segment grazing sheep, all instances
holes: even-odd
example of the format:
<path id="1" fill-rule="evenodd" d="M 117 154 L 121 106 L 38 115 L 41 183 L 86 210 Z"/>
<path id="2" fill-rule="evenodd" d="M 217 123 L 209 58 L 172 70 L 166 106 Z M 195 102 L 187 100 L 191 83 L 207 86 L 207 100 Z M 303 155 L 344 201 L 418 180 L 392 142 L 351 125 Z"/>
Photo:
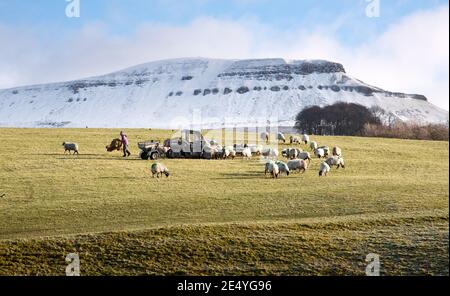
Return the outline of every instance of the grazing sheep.
<path id="1" fill-rule="evenodd" d="M 252 158 L 252 152 L 250 148 L 248 147 L 247 147 L 243 149 L 242 154 L 245 159 L 247 159 L 247 160 Z"/>
<path id="2" fill-rule="evenodd" d="M 306 160 L 311 161 L 311 156 L 309 152 L 305 151 L 302 152 L 301 151 L 298 155 L 298 158 L 302 160 Z"/>
<path id="3" fill-rule="evenodd" d="M 274 162 L 272 161 L 268 161 L 265 165 L 265 176 L 268 173 L 272 175 L 272 178 L 278 178 L 279 173 L 279 169 L 278 165 Z"/>
<path id="4" fill-rule="evenodd" d="M 236 152 L 232 146 L 225 146 L 227 147 L 223 147 L 222 152 L 223 153 L 222 155 L 223 159 L 227 159 L 229 156 L 232 160 L 233 159 L 236 157 Z"/>
<path id="5" fill-rule="evenodd" d="M 284 157 L 288 158 L 289 154 L 289 149 L 284 149 L 281 151 L 281 155 Z"/>
<path id="6" fill-rule="evenodd" d="M 289 149 L 288 152 L 288 158 L 290 159 L 294 159 L 298 157 L 299 151 L 298 149 Z"/>
<path id="7" fill-rule="evenodd" d="M 314 153 L 316 156 L 316 157 L 320 158 L 325 157 L 325 153 L 324 149 L 320 148 L 317 148 L 314 152 Z"/>
<path id="8" fill-rule="evenodd" d="M 310 150 L 315 151 L 317 148 L 318 147 L 317 142 L 313 141 L 311 141 L 310 144 Z"/>
<path id="9" fill-rule="evenodd" d="M 288 165 L 282 161 L 276 161 L 275 163 L 279 168 L 280 174 L 284 172 L 288 177 L 290 172 Z"/>
<path id="10" fill-rule="evenodd" d="M 337 166 L 338 169 L 340 167 L 345 168 L 344 159 L 338 156 L 331 156 L 325 161 L 330 167 L 333 166 Z"/>
<path id="11" fill-rule="evenodd" d="M 336 146 L 334 146 L 332 150 L 332 155 L 335 156 L 340 156 L 338 157 L 342 156 L 342 152 L 341 148 L 340 148 Z"/>
<path id="12" fill-rule="evenodd" d="M 303 134 L 302 137 L 302 142 L 304 142 L 305 146 L 309 141 L 310 140 L 308 135 L 307 134 Z"/>
<path id="13" fill-rule="evenodd" d="M 283 133 L 279 132 L 278 131 L 277 137 L 278 141 L 283 141 L 284 144 L 286 141 L 286 139 Z"/>
<path id="14" fill-rule="evenodd" d="M 330 167 L 326 162 L 322 162 L 320 165 L 319 172 L 319 176 L 327 176 L 328 172 L 330 171 Z"/>
<path id="15" fill-rule="evenodd" d="M 158 179 L 160 175 L 162 177 L 163 174 L 167 176 L 165 177 L 169 177 L 170 173 L 166 166 L 160 163 L 153 163 L 151 167 L 152 176 L 154 179 L 155 173 Z"/>
<path id="16" fill-rule="evenodd" d="M 118 138 L 114 139 L 113 139 L 110 145 L 106 146 L 106 148 L 107 152 L 111 152 L 115 150 L 120 151 L 120 150 L 122 146 L 122 141 Z"/>
<path id="17" fill-rule="evenodd" d="M 299 144 L 301 140 L 300 139 L 300 138 L 296 136 L 292 136 L 291 134 L 290 139 L 290 144 Z"/>
<path id="18" fill-rule="evenodd" d="M 288 167 L 290 171 L 300 170 L 298 171 L 304 173 L 307 168 L 308 168 L 308 164 L 306 161 L 299 159 L 295 159 L 293 160 L 289 160 L 287 164 Z"/>
<path id="19" fill-rule="evenodd" d="M 63 145 L 65 150 L 64 153 L 65 155 L 68 150 L 70 155 L 72 150 L 73 151 L 75 152 L 72 154 L 79 154 L 78 149 L 78 144 L 75 143 L 65 142 L 61 145 Z"/>
<path id="20" fill-rule="evenodd" d="M 316 149 L 321 149 L 324 151 L 324 155 L 326 158 L 329 154 L 330 150 L 328 146 L 321 146 Z"/>
<path id="21" fill-rule="evenodd" d="M 263 155 L 265 157 L 274 157 L 274 158 L 278 157 L 278 153 L 279 154 L 277 149 L 273 148 L 266 148 L 262 150 L 261 155 Z"/>

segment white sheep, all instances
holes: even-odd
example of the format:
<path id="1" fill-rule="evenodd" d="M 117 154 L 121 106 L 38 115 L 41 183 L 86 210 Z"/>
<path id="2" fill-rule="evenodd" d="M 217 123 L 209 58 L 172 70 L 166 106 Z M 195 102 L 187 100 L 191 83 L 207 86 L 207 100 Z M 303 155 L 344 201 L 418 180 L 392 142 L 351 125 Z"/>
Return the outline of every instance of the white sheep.
<path id="1" fill-rule="evenodd" d="M 298 144 L 300 143 L 300 138 L 296 136 L 292 136 L 291 134 L 290 139 L 290 144 L 295 144 L 293 143 Z"/>
<path id="2" fill-rule="evenodd" d="M 309 152 L 305 151 L 303 151 L 299 153 L 298 156 L 299 159 L 306 160 L 310 161 L 311 160 L 311 156 Z"/>
<path id="3" fill-rule="evenodd" d="M 72 154 L 79 154 L 78 149 L 78 144 L 69 142 L 65 142 L 61 145 L 63 145 L 65 150 L 64 153 L 65 155 L 68 150 L 69 152 L 70 155 L 72 150 L 73 151 L 75 152 Z"/>
<path id="4" fill-rule="evenodd" d="M 313 141 L 311 141 L 310 144 L 310 148 L 313 152 L 314 151 L 316 150 L 318 146 L 317 142 Z"/>
<path id="5" fill-rule="evenodd" d="M 245 147 L 242 151 L 242 154 L 245 159 L 247 159 L 247 160 L 252 158 L 252 152 L 250 148 L 249 147 Z"/>
<path id="6" fill-rule="evenodd" d="M 320 158 L 325 157 L 325 153 L 324 149 L 320 148 L 316 148 L 318 149 L 315 149 L 314 153 L 316 156 L 316 157 Z"/>
<path id="7" fill-rule="evenodd" d="M 288 167 L 290 171 L 300 170 L 298 171 L 304 173 L 308 167 L 308 163 L 304 160 L 300 159 L 296 159 L 292 160 L 289 160 L 287 164 Z"/>
<path id="8" fill-rule="evenodd" d="M 279 173 L 279 169 L 278 165 L 274 162 L 272 161 L 268 161 L 265 165 L 265 176 L 268 173 L 272 175 L 272 178 L 278 178 Z"/>
<path id="9" fill-rule="evenodd" d="M 223 156 L 222 154 L 223 159 L 227 159 L 229 157 L 232 159 L 234 159 L 236 155 L 236 152 L 232 146 L 225 146 L 227 147 L 223 147 L 222 152 L 223 150 Z"/>
<path id="10" fill-rule="evenodd" d="M 282 161 L 276 161 L 275 163 L 279 168 L 280 174 L 284 172 L 288 177 L 290 172 L 288 165 Z"/>
<path id="11" fill-rule="evenodd" d="M 335 156 L 340 156 L 338 157 L 342 156 L 342 152 L 341 148 L 340 148 L 336 146 L 334 146 L 332 150 L 332 155 Z"/>
<path id="12" fill-rule="evenodd" d="M 278 131 L 277 137 L 278 141 L 283 141 L 284 144 L 286 141 L 286 139 L 283 133 L 279 132 Z"/>
<path id="13" fill-rule="evenodd" d="M 302 137 L 302 142 L 304 142 L 304 144 L 307 144 L 310 140 L 308 135 L 307 134 L 303 134 Z"/>
<path id="14" fill-rule="evenodd" d="M 297 149 L 293 148 L 294 149 L 289 149 L 288 152 L 288 157 L 289 159 L 293 159 L 297 158 L 300 151 L 301 150 Z"/>
<path id="15" fill-rule="evenodd" d="M 324 156 L 327 157 L 329 155 L 330 149 L 328 146 L 319 146 L 321 147 L 317 147 L 317 149 L 322 149 L 324 152 Z"/>
<path id="16" fill-rule="evenodd" d="M 274 148 L 266 148 L 262 150 L 261 155 L 263 155 L 265 157 L 271 157 L 275 158 L 278 157 L 279 151 L 278 153 L 278 149 Z"/>
<path id="17" fill-rule="evenodd" d="M 151 167 L 152 176 L 154 179 L 155 173 L 158 179 L 160 177 L 158 176 L 166 175 L 166 177 L 169 177 L 170 173 L 166 166 L 160 163 L 153 163 Z"/>
<path id="18" fill-rule="evenodd" d="M 340 167 L 345 168 L 345 166 L 344 159 L 340 157 L 336 156 L 331 156 L 325 161 L 330 167 L 333 166 L 337 166 L 338 169 Z"/>
<path id="19" fill-rule="evenodd" d="M 322 162 L 320 165 L 319 172 L 319 176 L 327 176 L 328 172 L 330 171 L 330 167 L 326 162 Z"/>

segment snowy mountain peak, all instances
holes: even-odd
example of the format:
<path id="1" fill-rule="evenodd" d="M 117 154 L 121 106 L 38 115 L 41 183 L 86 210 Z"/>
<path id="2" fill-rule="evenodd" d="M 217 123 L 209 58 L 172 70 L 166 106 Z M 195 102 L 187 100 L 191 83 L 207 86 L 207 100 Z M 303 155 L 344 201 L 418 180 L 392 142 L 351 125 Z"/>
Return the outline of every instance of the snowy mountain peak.
<path id="1" fill-rule="evenodd" d="M 392 114 L 400 120 L 420 122 L 442 122 L 448 120 L 448 113 L 429 103 L 424 96 L 390 92 L 367 84 L 348 75 L 341 64 L 323 60 L 310 60 L 258 59 L 236 60 L 196 58 L 182 58 L 177 59 L 157 61 L 139 65 L 106 75 L 67 82 L 0 90 L 0 125 L 5 126 L 130 127 L 157 127 L 168 128 L 174 126 L 174 119 L 184 118 L 189 120 L 194 112 L 201 113 L 203 127 L 219 126 L 230 116 L 235 124 L 250 125 L 257 119 L 275 117 L 283 124 L 292 124 L 295 115 L 305 107 L 313 105 L 327 105 L 337 101 L 354 102 L 367 106 L 379 106 Z"/>

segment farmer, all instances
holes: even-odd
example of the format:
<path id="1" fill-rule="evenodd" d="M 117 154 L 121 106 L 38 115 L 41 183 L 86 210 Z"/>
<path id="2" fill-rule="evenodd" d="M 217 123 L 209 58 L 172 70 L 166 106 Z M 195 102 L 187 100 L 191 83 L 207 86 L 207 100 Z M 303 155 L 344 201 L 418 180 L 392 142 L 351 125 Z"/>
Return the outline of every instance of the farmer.
<path id="1" fill-rule="evenodd" d="M 130 151 L 128 149 L 128 139 L 127 135 L 123 133 L 123 131 L 120 132 L 121 141 L 123 145 L 123 153 L 124 153 L 123 157 L 126 157 L 131 155 Z"/>

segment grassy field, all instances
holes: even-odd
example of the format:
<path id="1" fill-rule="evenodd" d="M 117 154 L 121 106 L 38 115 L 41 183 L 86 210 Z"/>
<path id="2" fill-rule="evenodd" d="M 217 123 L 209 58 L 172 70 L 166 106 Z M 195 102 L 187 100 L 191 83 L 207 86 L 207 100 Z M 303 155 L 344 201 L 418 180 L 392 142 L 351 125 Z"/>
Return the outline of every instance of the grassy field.
<path id="1" fill-rule="evenodd" d="M 305 174 L 293 174 L 275 180 L 264 177 L 264 165 L 258 160 L 199 160 L 171 159 L 161 160 L 171 169 L 172 177 L 158 180 L 151 178 L 149 171 L 151 162 L 138 159 L 136 142 L 150 139 L 163 140 L 171 131 L 153 130 L 127 130 L 133 157 L 124 159 L 119 152 L 107 153 L 104 148 L 120 131 L 109 129 L 0 129 L 4 139 L 0 154 L 0 275 L 65 275 L 65 254 L 72 252 L 80 253 L 82 275 L 201 274 L 236 274 L 343 275 L 364 274 L 367 253 L 380 254 L 381 274 L 449 274 L 449 189 L 448 142 L 438 142 L 348 137 L 312 137 L 321 144 L 338 145 L 343 149 L 347 168 L 332 171 L 327 178 L 318 178 L 319 159 L 313 159 L 311 167 Z M 63 155 L 62 141 L 74 141 L 80 144 L 80 155 Z"/>

